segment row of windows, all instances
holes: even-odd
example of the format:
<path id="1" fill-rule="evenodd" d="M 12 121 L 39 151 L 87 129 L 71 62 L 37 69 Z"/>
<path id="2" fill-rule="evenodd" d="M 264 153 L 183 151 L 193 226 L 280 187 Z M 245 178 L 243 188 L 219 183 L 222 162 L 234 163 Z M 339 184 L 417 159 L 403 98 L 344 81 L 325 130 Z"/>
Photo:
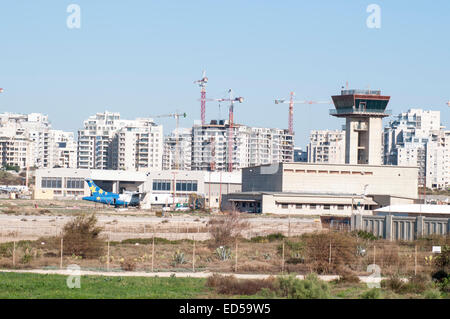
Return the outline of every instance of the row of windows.
<path id="1" fill-rule="evenodd" d="M 320 208 L 320 207 L 325 210 L 329 210 L 334 206 L 335 209 L 340 210 L 344 210 L 345 207 L 350 208 L 351 208 L 351 205 L 337 204 L 339 205 L 322 204 L 324 205 L 310 204 L 301 204 L 277 203 L 278 206 L 284 209 L 288 209 L 289 207 L 297 209 L 309 209 L 314 210 Z M 370 210 L 370 206 L 368 205 L 364 205 L 364 210 Z M 358 205 L 353 205 L 353 209 L 356 210 L 358 209 Z"/>
<path id="2" fill-rule="evenodd" d="M 179 180 L 181 181 L 176 181 L 176 191 L 191 191 L 196 192 L 198 188 L 198 185 L 197 181 L 185 180 Z M 173 182 L 169 180 L 154 180 L 152 189 L 154 190 L 161 191 L 171 191 L 172 189 Z"/>
<path id="3" fill-rule="evenodd" d="M 43 177 L 41 181 L 41 187 L 44 188 L 61 188 L 62 186 L 62 178 L 54 177 Z"/>
<path id="4" fill-rule="evenodd" d="M 58 177 L 43 177 L 41 181 L 41 188 L 62 188 L 62 178 Z M 84 189 L 84 179 L 82 178 L 66 178 L 66 188 L 75 189 Z"/>

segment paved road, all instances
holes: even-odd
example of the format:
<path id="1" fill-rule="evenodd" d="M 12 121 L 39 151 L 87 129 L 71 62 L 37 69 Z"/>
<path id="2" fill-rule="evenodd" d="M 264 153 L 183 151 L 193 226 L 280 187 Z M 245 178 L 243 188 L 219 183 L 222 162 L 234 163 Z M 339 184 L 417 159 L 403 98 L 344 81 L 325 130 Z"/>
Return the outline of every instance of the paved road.
<path id="1" fill-rule="evenodd" d="M 131 272 L 124 272 L 110 271 L 112 272 L 89 271 L 81 270 L 78 275 L 85 276 L 89 275 L 92 276 L 111 276 L 118 277 L 116 276 L 129 277 L 169 277 L 174 275 L 177 277 L 206 278 L 212 275 L 214 273 L 206 272 Z M 70 276 L 75 274 L 68 270 L 63 269 L 59 270 L 43 270 L 39 269 L 35 270 L 0 270 L 0 272 L 28 273 L 43 274 L 54 274 Z M 221 275 L 233 275 L 237 278 L 242 279 L 265 279 L 274 275 L 260 274 L 241 274 L 219 273 Z M 379 283 L 382 279 L 381 277 L 359 276 L 360 281 L 364 283 Z M 322 275 L 318 277 L 325 281 L 331 281 L 339 278 L 339 275 Z M 305 275 L 297 275 L 296 277 L 300 279 L 304 279 Z"/>

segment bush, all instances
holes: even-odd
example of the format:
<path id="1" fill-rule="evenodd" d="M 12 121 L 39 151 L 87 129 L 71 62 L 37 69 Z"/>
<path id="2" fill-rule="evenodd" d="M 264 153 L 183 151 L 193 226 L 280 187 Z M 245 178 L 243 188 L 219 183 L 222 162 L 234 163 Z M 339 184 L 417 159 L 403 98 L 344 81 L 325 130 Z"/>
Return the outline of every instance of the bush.
<path id="1" fill-rule="evenodd" d="M 250 240 L 250 242 L 257 243 L 266 243 L 270 242 L 279 241 L 285 238 L 285 237 L 283 234 L 279 233 L 273 233 L 275 234 L 270 234 L 266 236 L 260 236 L 252 237 Z"/>
<path id="2" fill-rule="evenodd" d="M 231 249 L 227 247 L 221 246 L 217 248 L 215 252 L 218 257 L 221 261 L 225 261 L 231 258 Z"/>
<path id="3" fill-rule="evenodd" d="M 397 293 L 399 293 L 402 291 L 404 284 L 404 282 L 397 276 L 391 276 L 390 278 L 381 281 L 381 287 L 391 290 Z"/>
<path id="4" fill-rule="evenodd" d="M 437 289 L 430 289 L 424 292 L 424 298 L 427 299 L 439 299 L 441 298 L 441 294 L 439 290 Z"/>
<path id="5" fill-rule="evenodd" d="M 175 266 L 179 264 L 185 264 L 186 262 L 185 258 L 184 253 L 177 250 L 174 254 L 172 260 L 173 260 L 172 262 L 173 266 Z"/>
<path id="6" fill-rule="evenodd" d="M 248 222 L 242 220 L 241 216 L 239 212 L 232 212 L 227 214 L 224 216 L 211 218 L 207 224 L 209 232 L 212 238 L 211 247 L 215 247 L 223 245 L 228 245 L 235 241 L 237 238 L 242 236 L 242 232 L 249 226 Z"/>
<path id="7" fill-rule="evenodd" d="M 445 244 L 442 248 L 441 252 L 434 260 L 435 266 L 438 270 L 442 270 L 446 272 L 450 272 L 450 246 Z"/>
<path id="8" fill-rule="evenodd" d="M 312 264 L 313 271 L 319 274 L 324 274 L 335 273 L 350 270 L 357 264 L 357 244 L 356 239 L 347 233 L 327 232 L 306 234 L 301 237 L 305 244 L 305 252 L 307 260 Z M 331 244 L 331 264 L 330 261 L 330 242 Z"/>
<path id="9" fill-rule="evenodd" d="M 125 271 L 134 271 L 136 268 L 136 263 L 131 259 L 128 258 L 124 260 L 119 264 L 121 265 L 121 269 Z"/>
<path id="10" fill-rule="evenodd" d="M 360 298 L 363 299 L 380 299 L 381 297 L 381 292 L 379 288 L 373 288 L 367 291 L 362 294 L 361 294 Z"/>
<path id="11" fill-rule="evenodd" d="M 371 233 L 366 231 L 360 230 L 356 230 L 351 233 L 351 235 L 356 237 L 359 238 L 372 241 L 379 239 L 380 238 Z"/>
<path id="12" fill-rule="evenodd" d="M 321 280 L 314 274 L 310 274 L 303 280 L 301 280 L 292 275 L 288 276 L 283 276 L 278 278 L 278 293 L 283 297 L 295 299 L 326 299 L 330 298 L 330 289 L 328 283 Z"/>
<path id="13" fill-rule="evenodd" d="M 102 255 L 104 248 L 104 241 L 99 236 L 103 228 L 96 226 L 97 220 L 94 214 L 88 216 L 83 214 L 76 217 L 67 223 L 66 224 L 63 229 L 64 249 L 64 255 L 73 255 L 81 256 L 84 258 L 94 258 Z"/>
<path id="14" fill-rule="evenodd" d="M 408 282 L 404 284 L 402 289 L 401 289 L 403 293 L 413 293 L 420 294 L 427 290 L 429 288 L 431 288 L 432 282 L 431 284 L 431 280 L 428 276 L 421 274 L 417 274 L 419 275 L 411 276 L 408 281 Z"/>
<path id="15" fill-rule="evenodd" d="M 274 291 L 275 287 L 275 281 L 273 277 L 269 277 L 268 279 L 238 279 L 233 276 L 225 276 L 214 274 L 207 278 L 206 285 L 208 287 L 214 288 L 217 292 L 221 294 L 236 295 L 253 295 L 263 290 L 265 291 L 264 294 L 266 295 L 268 291 Z"/>
<path id="16" fill-rule="evenodd" d="M 342 275 L 341 275 L 337 281 L 337 283 L 360 283 L 360 280 L 358 276 L 354 275 L 355 274 L 348 272 L 346 272 Z"/>

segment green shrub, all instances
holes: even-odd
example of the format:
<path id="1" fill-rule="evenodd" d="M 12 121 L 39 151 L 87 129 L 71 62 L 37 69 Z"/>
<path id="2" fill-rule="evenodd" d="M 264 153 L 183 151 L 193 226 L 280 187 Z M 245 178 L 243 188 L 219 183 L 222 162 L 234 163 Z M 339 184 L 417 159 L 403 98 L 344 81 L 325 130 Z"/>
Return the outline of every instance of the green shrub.
<path id="1" fill-rule="evenodd" d="M 321 280 L 314 274 L 310 274 L 303 280 L 301 280 L 292 275 L 288 276 L 284 276 L 278 277 L 278 292 L 280 296 L 295 299 L 326 299 L 330 298 L 330 289 L 329 284 Z"/>
<path id="2" fill-rule="evenodd" d="M 356 231 L 356 230 L 351 233 L 353 237 L 354 236 L 362 239 L 369 240 L 373 241 L 378 239 L 380 238 L 371 233 L 366 231 L 360 230 Z"/>
<path id="3" fill-rule="evenodd" d="M 181 264 L 185 264 L 186 262 L 185 258 L 184 253 L 177 250 L 174 254 L 173 258 L 171 259 L 173 260 L 172 264 L 175 266 Z"/>
<path id="4" fill-rule="evenodd" d="M 441 299 L 441 294 L 439 290 L 437 289 L 429 289 L 424 292 L 424 298 L 427 299 Z"/>
<path id="5" fill-rule="evenodd" d="M 225 246 L 221 246 L 217 248 L 215 252 L 218 257 L 221 261 L 225 261 L 231 258 L 231 249 Z"/>
<path id="6" fill-rule="evenodd" d="M 405 283 L 397 276 L 391 276 L 390 278 L 383 280 L 380 282 L 381 287 L 391 290 L 397 293 L 400 293 L 402 290 Z"/>
<path id="7" fill-rule="evenodd" d="M 361 294 L 360 298 L 363 299 L 380 299 L 381 297 L 381 292 L 379 288 L 373 288 L 367 291 L 362 294 Z"/>
<path id="8" fill-rule="evenodd" d="M 275 234 L 270 234 L 266 236 L 259 236 L 253 237 L 249 240 L 250 242 L 259 243 L 265 243 L 270 242 L 279 241 L 285 238 L 285 237 L 283 234 L 279 233 L 273 233 Z"/>
<path id="9" fill-rule="evenodd" d="M 102 228 L 97 226 L 97 219 L 94 214 L 89 216 L 85 214 L 81 214 L 65 224 L 63 229 L 64 249 L 64 255 L 70 255 L 74 254 L 86 258 L 92 258 L 99 257 L 103 252 L 105 244 L 103 240 L 99 236 Z"/>

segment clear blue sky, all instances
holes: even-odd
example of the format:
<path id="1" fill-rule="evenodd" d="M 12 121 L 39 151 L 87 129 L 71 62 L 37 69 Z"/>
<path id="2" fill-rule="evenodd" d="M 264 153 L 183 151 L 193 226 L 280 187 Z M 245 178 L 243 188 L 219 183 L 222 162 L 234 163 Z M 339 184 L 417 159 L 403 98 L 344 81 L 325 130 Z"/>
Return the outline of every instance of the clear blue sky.
<path id="1" fill-rule="evenodd" d="M 75 0 L 1 1 L 0 8 L 0 86 L 6 89 L 0 96 L 0 112 L 40 112 L 48 114 L 54 128 L 76 131 L 88 116 L 105 110 L 121 112 L 122 117 L 131 118 L 162 114 L 179 110 L 189 115 L 181 124 L 187 127 L 200 117 L 199 88 L 192 82 L 200 78 L 202 69 L 206 69 L 209 79 L 208 98 L 224 97 L 228 88 L 232 88 L 246 100 L 235 108 L 235 121 L 243 124 L 272 127 L 287 127 L 287 105 L 274 105 L 273 99 L 288 96 L 291 90 L 295 91 L 298 99 L 330 99 L 348 80 L 351 88 L 378 88 L 392 97 L 389 107 L 395 114 L 413 107 L 440 110 L 443 124 L 450 127 L 450 108 L 445 104 L 450 98 L 450 0 L 418 1 L 335 1 L 273 1 L 253 0 L 227 1 Z M 328 105 L 304 106 L 298 105 L 295 110 L 294 125 L 297 146 L 305 146 L 311 129 L 340 128 L 344 121 L 328 116 Z M 72 3 L 81 5 L 81 29 L 66 28 L 67 6 Z M 371 2 L 381 6 L 381 29 L 368 29 L 366 8 Z M 219 117 L 218 103 L 207 103 L 207 120 Z M 166 134 L 175 127 L 173 119 L 162 119 Z M 227 116 L 225 104 L 221 111 L 222 118 Z"/>

